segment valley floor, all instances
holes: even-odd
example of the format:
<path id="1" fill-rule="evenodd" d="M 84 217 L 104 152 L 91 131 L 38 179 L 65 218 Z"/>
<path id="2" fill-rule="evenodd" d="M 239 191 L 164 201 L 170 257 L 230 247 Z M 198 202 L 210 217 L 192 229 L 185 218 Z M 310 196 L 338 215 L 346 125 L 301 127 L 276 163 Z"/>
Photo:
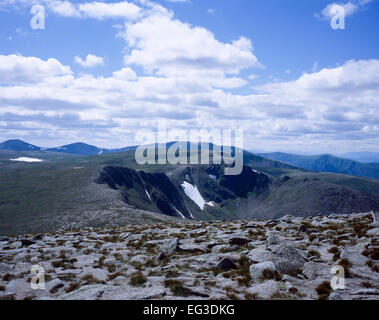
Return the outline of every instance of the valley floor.
<path id="1" fill-rule="evenodd" d="M 332 215 L 327 217 L 299 218 L 287 216 L 275 221 L 188 222 L 96 229 L 84 229 L 76 231 L 24 236 L 16 238 L 0 238 L 0 299 L 145 299 L 328 299 L 332 300 L 379 299 L 379 227 L 373 225 L 371 214 L 354 214 L 350 215 Z M 30 268 L 39 265 L 45 273 L 45 289 L 31 289 L 34 277 Z M 340 264 L 340 272 L 345 274 L 344 289 L 333 290 L 330 286 L 333 275 L 332 267 Z"/>

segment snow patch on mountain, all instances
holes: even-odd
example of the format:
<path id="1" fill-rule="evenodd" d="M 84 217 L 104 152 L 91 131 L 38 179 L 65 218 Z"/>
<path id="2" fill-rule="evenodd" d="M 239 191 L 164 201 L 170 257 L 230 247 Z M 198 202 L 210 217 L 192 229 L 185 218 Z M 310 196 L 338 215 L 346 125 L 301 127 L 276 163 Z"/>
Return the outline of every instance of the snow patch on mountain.
<path id="1" fill-rule="evenodd" d="M 11 159 L 9 160 L 11 161 L 26 162 L 41 162 L 44 160 L 35 158 L 23 157 L 17 157 L 19 158 Z"/>
<path id="2" fill-rule="evenodd" d="M 191 184 L 187 182 L 183 182 L 182 186 L 184 191 L 187 196 L 199 206 L 201 210 L 204 210 L 204 206 L 206 205 L 214 207 L 212 206 L 214 206 L 213 202 L 206 202 L 202 196 L 201 195 L 197 187 L 197 186 Z"/>
<path id="3" fill-rule="evenodd" d="M 183 219 L 185 220 L 186 219 L 184 215 L 174 206 L 174 208 L 177 212 L 182 218 Z"/>

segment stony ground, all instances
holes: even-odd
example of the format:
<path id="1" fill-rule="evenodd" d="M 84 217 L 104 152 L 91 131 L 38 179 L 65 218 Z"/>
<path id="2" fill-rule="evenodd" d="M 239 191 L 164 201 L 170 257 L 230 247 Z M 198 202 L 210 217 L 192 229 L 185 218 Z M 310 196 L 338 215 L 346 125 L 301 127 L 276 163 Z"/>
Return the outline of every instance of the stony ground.
<path id="1" fill-rule="evenodd" d="M 25 236 L 13 238 L 0 238 L 0 299 L 243 299 L 379 299 L 379 227 L 373 223 L 372 214 L 356 214 L 348 216 L 333 215 L 328 217 L 298 218 L 287 216 L 277 221 L 195 222 L 184 222 L 102 229 L 86 229 L 75 231 Z M 32 290 L 30 284 L 33 275 L 30 268 L 34 265 L 41 265 L 45 271 L 45 289 Z M 346 276 L 344 289 L 334 291 L 330 286 L 332 275 L 331 270 L 334 265 L 341 265 Z"/>

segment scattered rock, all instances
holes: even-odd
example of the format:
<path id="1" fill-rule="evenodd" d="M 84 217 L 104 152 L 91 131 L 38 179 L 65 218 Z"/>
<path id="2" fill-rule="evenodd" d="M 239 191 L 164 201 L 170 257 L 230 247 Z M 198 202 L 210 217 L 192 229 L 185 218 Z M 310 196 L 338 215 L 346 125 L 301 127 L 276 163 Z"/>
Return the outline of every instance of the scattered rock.
<path id="1" fill-rule="evenodd" d="M 33 240 L 34 240 L 38 241 L 43 240 L 44 236 L 43 234 L 39 234 L 35 236 L 34 235 Z"/>
<path id="2" fill-rule="evenodd" d="M 193 296 L 207 298 L 210 296 L 208 294 L 193 290 L 193 289 L 183 286 L 181 288 L 180 286 L 180 291 L 178 292 L 177 293 L 178 296 L 183 297 L 189 297 Z"/>
<path id="3" fill-rule="evenodd" d="M 189 245 L 180 246 L 177 250 L 181 252 L 194 253 L 205 253 L 205 250 L 202 249 L 195 245 L 191 245 L 193 244 Z"/>
<path id="4" fill-rule="evenodd" d="M 231 248 L 227 245 L 217 245 L 212 248 L 212 253 L 219 253 L 223 250 L 225 250 Z"/>
<path id="5" fill-rule="evenodd" d="M 161 252 L 156 256 L 156 260 L 159 261 L 161 261 L 165 259 L 166 259 L 167 255 L 166 253 L 162 252 Z"/>
<path id="6" fill-rule="evenodd" d="M 262 278 L 263 272 L 265 269 L 269 270 L 273 272 L 276 272 L 277 269 L 275 265 L 272 261 L 265 261 L 267 262 L 263 262 L 256 264 L 251 265 L 250 269 L 250 273 L 253 280 L 257 280 Z"/>
<path id="7" fill-rule="evenodd" d="M 238 237 L 234 237 L 229 240 L 229 244 L 232 245 L 242 246 L 247 244 L 251 242 L 252 242 L 252 240 L 247 238 Z"/>
<path id="8" fill-rule="evenodd" d="M 368 231 L 367 232 L 368 235 L 375 236 L 379 236 L 379 227 L 377 227 Z"/>
<path id="9" fill-rule="evenodd" d="M 359 245 L 346 249 L 344 249 L 341 253 L 340 258 L 342 259 L 346 259 L 350 262 L 351 262 L 353 266 L 365 266 L 368 259 L 368 258 L 362 255 L 362 253 L 364 249 L 364 247 L 360 245 Z"/>
<path id="10" fill-rule="evenodd" d="M 347 259 L 351 264 L 345 290 L 330 292 L 329 300 L 378 300 L 379 279 L 377 255 L 378 227 L 370 229 L 371 219 L 369 214 L 353 214 L 333 218 L 317 217 L 307 218 L 287 217 L 267 224 L 263 221 L 217 221 L 200 223 L 198 229 L 189 221 L 153 225 L 112 228 L 83 229 L 78 233 L 61 231 L 56 233 L 2 238 L 0 242 L 0 299 L 84 299 L 94 300 L 173 299 L 193 298 L 214 299 L 229 299 L 233 292 L 224 288 L 236 288 L 236 297 L 243 298 L 245 293 L 255 295 L 262 299 L 319 299 L 319 292 L 315 290 L 323 282 L 331 282 L 331 267 L 343 259 Z M 46 270 L 46 290 L 30 290 L 30 269 L 33 264 L 40 264 Z M 245 235 L 256 230 L 247 230 L 249 225 L 265 233 L 268 237 L 250 238 Z M 307 228 L 307 236 L 297 233 L 302 222 L 304 226 L 313 225 L 313 229 Z M 356 232 L 357 222 L 368 225 L 361 229 L 369 231 L 363 235 Z M 224 274 L 210 272 L 216 268 L 221 271 L 238 270 Z M 309 236 L 315 239 L 313 244 L 309 245 Z M 311 250 L 317 250 L 321 256 L 315 255 Z M 180 234 L 180 241 L 175 237 Z M 249 284 L 250 275 L 253 281 Z M 172 281 L 171 285 L 165 282 Z"/>
<path id="11" fill-rule="evenodd" d="M 30 297 L 35 295 L 35 291 L 37 291 L 32 289 L 30 283 L 28 282 L 24 279 L 12 279 L 6 286 L 6 293 L 12 295 L 16 296 L 19 299 L 23 299 L 26 297 Z M 42 291 L 43 290 L 38 290 L 38 291 Z"/>
<path id="12" fill-rule="evenodd" d="M 283 240 L 282 238 L 277 235 L 273 234 L 270 234 L 267 239 L 267 243 L 269 246 L 274 245 L 280 244 Z"/>
<path id="13" fill-rule="evenodd" d="M 136 266 L 143 265 L 146 261 L 146 256 L 144 255 L 137 255 L 135 256 L 131 259 L 129 263 L 134 266 Z"/>
<path id="14" fill-rule="evenodd" d="M 379 227 L 379 212 L 375 211 L 373 211 L 371 212 L 373 220 L 373 224 L 372 225 L 376 227 Z"/>
<path id="15" fill-rule="evenodd" d="M 267 261 L 271 261 L 273 257 L 273 254 L 268 250 L 264 248 L 255 248 L 250 251 L 247 256 L 253 263 L 257 263 Z"/>
<path id="16" fill-rule="evenodd" d="M 57 291 L 65 286 L 65 283 L 59 279 L 55 279 L 46 283 L 46 290 L 49 291 Z"/>
<path id="17" fill-rule="evenodd" d="M 221 245 L 218 243 L 211 243 L 207 245 L 208 250 L 209 249 L 212 249 L 216 246 Z"/>
<path id="18" fill-rule="evenodd" d="M 32 240 L 28 239 L 20 239 L 19 241 L 21 242 L 21 246 L 25 247 L 35 244 L 36 242 Z"/>
<path id="19" fill-rule="evenodd" d="M 30 260 L 31 263 L 33 264 L 37 264 L 39 260 L 38 257 L 34 256 L 36 257 L 32 257 Z"/>
<path id="20" fill-rule="evenodd" d="M 356 291 L 355 291 L 350 294 L 352 295 L 379 295 L 379 289 L 364 289 Z"/>
<path id="21" fill-rule="evenodd" d="M 301 267 L 300 267 L 289 260 L 287 259 L 277 259 L 276 257 L 275 262 L 275 266 L 276 264 L 277 269 L 280 273 L 290 275 L 294 275 L 294 276 L 300 273 L 301 271 Z"/>
<path id="22" fill-rule="evenodd" d="M 159 252 L 161 252 L 167 254 L 172 254 L 178 251 L 180 251 L 180 243 L 179 239 L 172 239 L 167 241 L 160 247 Z"/>
<path id="23" fill-rule="evenodd" d="M 274 248 L 273 253 L 280 257 L 285 259 L 289 261 L 295 266 L 299 268 L 302 268 L 304 264 L 307 260 L 299 251 L 299 250 L 295 248 L 291 245 L 287 243 L 284 243 Z"/>
<path id="24" fill-rule="evenodd" d="M 233 269 L 237 269 L 237 265 L 235 263 L 232 259 L 225 257 L 227 258 L 223 258 L 217 265 L 216 268 L 219 270 L 227 271 Z"/>
<path id="25" fill-rule="evenodd" d="M 286 215 L 282 217 L 278 220 L 280 221 L 288 223 L 292 223 L 294 218 L 295 217 L 293 217 L 289 215 Z"/>
<path id="26" fill-rule="evenodd" d="M 303 273 L 306 277 L 307 279 L 312 280 L 313 280 L 322 275 L 325 273 L 325 266 L 319 263 L 313 262 L 306 262 L 304 265 L 303 269 Z M 330 273 L 330 270 L 327 270 L 327 273 Z"/>
<path id="27" fill-rule="evenodd" d="M 246 292 L 258 296 L 258 298 L 264 299 L 268 299 L 272 297 L 272 296 L 280 291 L 280 286 L 278 282 L 274 280 L 269 280 L 259 284 L 247 289 Z"/>

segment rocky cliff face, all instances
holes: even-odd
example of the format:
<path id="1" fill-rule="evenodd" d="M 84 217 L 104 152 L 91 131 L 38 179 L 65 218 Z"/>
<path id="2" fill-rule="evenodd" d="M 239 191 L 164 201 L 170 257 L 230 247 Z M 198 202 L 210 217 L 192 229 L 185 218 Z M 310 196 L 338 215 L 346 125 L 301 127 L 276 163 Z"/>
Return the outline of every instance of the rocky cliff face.
<path id="1" fill-rule="evenodd" d="M 379 208 L 379 197 L 374 195 L 324 181 L 317 178 L 292 177 L 286 176 L 275 178 L 267 175 L 248 166 L 244 166 L 240 175 L 228 176 L 224 174 L 225 165 L 195 165 L 193 166 L 180 166 L 166 173 L 148 173 L 120 167 L 105 167 L 97 180 L 98 183 L 105 184 L 111 188 L 119 191 L 124 202 L 138 209 L 159 212 L 169 216 L 190 219 L 194 218 L 199 220 L 251 218 L 270 219 L 278 218 L 287 214 L 298 216 L 313 216 L 318 214 L 327 215 L 333 213 L 349 214 L 355 212 L 363 212 Z M 198 190 L 200 199 L 209 205 L 199 208 L 183 188 L 183 183 L 187 183 Z"/>
<path id="2" fill-rule="evenodd" d="M 178 190 L 170 180 L 164 173 L 146 173 L 142 171 L 136 171 L 131 169 L 120 167 L 113 167 L 109 166 L 104 168 L 96 182 L 100 184 L 106 184 L 111 188 L 117 190 L 121 190 L 121 197 L 128 205 L 134 205 L 138 208 L 147 209 L 158 210 L 162 213 L 170 216 L 179 217 L 183 216 L 188 219 L 191 219 L 191 215 L 188 210 L 181 195 Z"/>
<path id="3" fill-rule="evenodd" d="M 104 168 L 95 182 L 108 185 L 111 189 L 120 190 L 120 195 L 123 201 L 128 204 L 140 209 L 157 211 L 166 215 L 188 219 L 192 219 L 194 213 L 199 217 L 203 217 L 204 210 L 212 217 L 213 212 L 218 210 L 229 200 L 233 200 L 239 198 L 246 198 L 250 193 L 259 194 L 268 188 L 270 182 L 268 176 L 245 166 L 240 175 L 234 176 L 228 176 L 224 174 L 225 169 L 225 165 L 213 165 L 209 166 L 198 166 L 180 167 L 169 174 L 170 178 L 164 173 L 148 173 L 141 171 L 136 171 L 128 168 L 109 166 Z M 211 204 L 205 208 L 200 208 L 194 204 L 193 199 L 186 195 L 183 187 L 183 183 L 188 183 L 199 191 L 199 195 L 205 203 Z M 224 218 L 228 217 L 227 211 Z M 191 206 L 191 211 L 187 207 Z"/>
<path id="4" fill-rule="evenodd" d="M 267 188 L 269 181 L 268 176 L 264 174 L 254 170 L 250 167 L 244 166 L 242 171 L 240 175 L 227 176 L 223 174 L 219 175 L 220 180 L 219 182 L 219 186 L 227 189 L 233 193 L 237 197 L 245 197 L 251 192 L 261 192 Z M 213 166 L 206 170 L 209 174 L 216 173 L 220 171 L 220 166 Z"/>

